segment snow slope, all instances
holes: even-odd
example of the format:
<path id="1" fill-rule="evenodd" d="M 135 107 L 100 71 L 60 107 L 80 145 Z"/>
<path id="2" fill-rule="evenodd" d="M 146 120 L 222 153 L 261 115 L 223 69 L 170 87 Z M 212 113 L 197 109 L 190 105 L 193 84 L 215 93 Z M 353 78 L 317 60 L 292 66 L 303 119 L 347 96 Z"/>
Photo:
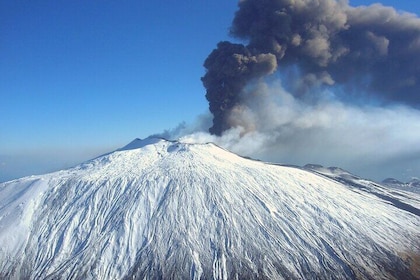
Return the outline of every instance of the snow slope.
<path id="1" fill-rule="evenodd" d="M 302 169 L 268 164 L 243 158 L 211 144 L 189 144 L 156 139 L 134 140 L 124 148 L 69 169 L 45 175 L 28 177 L 0 184 L 0 279 L 154 279 L 158 278 L 201 279 L 263 278 L 278 279 L 326 279 L 385 278 L 414 279 L 420 276 L 420 238 L 419 195 L 394 192 L 377 195 L 382 186 L 366 181 L 360 182 L 364 188 L 351 181 L 340 181 L 340 177 Z"/>

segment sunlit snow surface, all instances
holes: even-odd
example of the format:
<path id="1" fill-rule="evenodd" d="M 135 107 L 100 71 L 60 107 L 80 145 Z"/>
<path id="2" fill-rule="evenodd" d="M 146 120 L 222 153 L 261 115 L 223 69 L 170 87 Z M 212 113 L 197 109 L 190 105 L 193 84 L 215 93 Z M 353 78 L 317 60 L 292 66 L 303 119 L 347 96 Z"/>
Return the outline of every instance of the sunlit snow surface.
<path id="1" fill-rule="evenodd" d="M 389 278 L 409 279 L 419 277 L 420 235 L 420 195 L 387 189 L 370 181 L 323 172 L 268 164 L 239 157 L 212 144 L 188 144 L 157 139 L 134 140 L 122 149 L 87 162 L 74 168 L 46 175 L 28 177 L 0 184 L 0 279 L 121 279 L 125 278 L 154 279 L 162 278 L 197 279 L 267 278 L 276 279 L 320 279 Z"/>

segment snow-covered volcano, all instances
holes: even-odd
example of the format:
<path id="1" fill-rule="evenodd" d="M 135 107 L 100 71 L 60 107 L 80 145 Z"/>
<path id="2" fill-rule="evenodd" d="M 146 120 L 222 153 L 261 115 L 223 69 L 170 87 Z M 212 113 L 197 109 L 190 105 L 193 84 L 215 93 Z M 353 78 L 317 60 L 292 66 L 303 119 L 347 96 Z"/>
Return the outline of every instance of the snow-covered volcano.
<path id="1" fill-rule="evenodd" d="M 322 279 L 389 278 L 412 279 L 420 276 L 420 195 L 387 189 L 370 181 L 336 175 L 319 171 L 274 165 L 242 158 L 212 144 L 189 144 L 158 139 L 136 140 L 122 149 L 89 161 L 71 169 L 40 176 L 34 176 L 0 184 L 0 279 L 156 279 L 160 278 L 201 279 L 269 278 L 274 279 Z"/>

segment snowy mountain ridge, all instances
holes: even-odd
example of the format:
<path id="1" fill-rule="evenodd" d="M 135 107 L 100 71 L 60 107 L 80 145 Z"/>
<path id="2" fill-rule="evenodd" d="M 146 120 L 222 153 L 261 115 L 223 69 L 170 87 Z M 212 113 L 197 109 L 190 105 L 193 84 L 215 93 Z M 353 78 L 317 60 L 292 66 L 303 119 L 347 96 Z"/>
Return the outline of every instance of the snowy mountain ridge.
<path id="1" fill-rule="evenodd" d="M 310 170 L 268 164 L 243 158 L 211 144 L 193 144 L 154 138 L 142 140 L 137 139 L 121 149 L 89 161 L 70 169 L 44 175 L 28 177 L 0 184 L 0 279 L 129 279 L 136 278 L 229 279 L 234 278 L 313 279 L 399 278 L 414 279 L 420 277 L 420 215 L 420 195 L 396 191 L 388 191 L 380 185 L 361 179 L 340 181 L 342 177 L 333 177 Z"/>
<path id="2" fill-rule="evenodd" d="M 418 178 L 414 178 L 410 180 L 411 181 L 405 183 L 397 180 L 393 178 L 388 178 L 384 180 L 381 183 L 389 187 L 407 191 L 414 192 L 420 194 L 420 181 Z"/>

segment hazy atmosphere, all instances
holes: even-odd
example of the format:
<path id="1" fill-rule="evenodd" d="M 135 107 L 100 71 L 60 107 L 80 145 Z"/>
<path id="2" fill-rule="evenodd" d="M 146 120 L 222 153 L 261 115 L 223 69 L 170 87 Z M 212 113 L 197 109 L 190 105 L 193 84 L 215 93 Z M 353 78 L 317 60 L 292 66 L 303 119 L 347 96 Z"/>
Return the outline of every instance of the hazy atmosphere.
<path id="1" fill-rule="evenodd" d="M 341 167 L 361 176 L 376 180 L 392 177 L 406 181 L 413 177 L 420 177 L 420 20 L 420 5 L 415 1 L 362 1 L 321 0 L 319 6 L 313 6 L 309 0 L 285 1 L 225 1 L 217 0 L 212 2 L 171 1 L 104 3 L 96 1 L 41 2 L 3 1 L 0 5 L 0 93 L 0 182 L 24 176 L 62 169 L 125 145 L 136 137 L 143 138 L 153 134 L 195 142 L 213 142 L 242 155 L 278 163 L 302 165 L 310 163 Z"/>

